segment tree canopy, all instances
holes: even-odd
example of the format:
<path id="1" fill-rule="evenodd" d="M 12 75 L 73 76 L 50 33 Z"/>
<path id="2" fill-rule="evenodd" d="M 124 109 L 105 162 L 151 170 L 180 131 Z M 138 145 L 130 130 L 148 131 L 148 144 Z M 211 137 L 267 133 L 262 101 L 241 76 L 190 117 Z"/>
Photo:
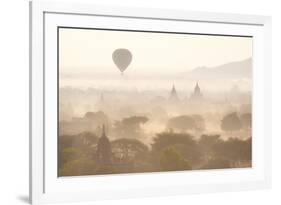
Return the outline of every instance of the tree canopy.
<path id="1" fill-rule="evenodd" d="M 174 117 L 169 119 L 167 124 L 167 128 L 169 129 L 173 129 L 181 131 L 184 131 L 194 129 L 196 128 L 196 123 L 194 119 L 190 116 L 186 115 L 182 115 L 180 116 Z"/>
<path id="2" fill-rule="evenodd" d="M 241 119 L 243 127 L 247 129 L 250 129 L 252 126 L 252 114 L 250 113 L 245 113 L 241 115 Z"/>
<path id="3" fill-rule="evenodd" d="M 162 153 L 160 160 L 160 164 L 163 171 L 169 171 L 186 170 L 190 170 L 191 168 L 191 167 L 187 161 L 182 157 L 180 153 L 178 153 L 175 149 L 171 148 L 166 148 Z"/>
<path id="4" fill-rule="evenodd" d="M 138 157 L 142 157 L 140 156 L 143 155 L 147 152 L 148 152 L 148 147 L 145 145 L 140 141 L 136 139 L 132 139 L 122 138 L 123 139 L 119 139 L 112 141 L 112 150 L 116 158 L 121 161 L 129 161 Z"/>
<path id="5" fill-rule="evenodd" d="M 180 144 L 184 145 L 195 146 L 196 145 L 196 141 L 195 141 L 193 136 L 185 133 L 164 132 L 163 132 L 162 133 L 158 133 L 154 139 L 153 138 L 152 150 L 162 150 L 173 145 Z"/>
<path id="6" fill-rule="evenodd" d="M 237 113 L 234 112 L 234 113 L 229 114 L 223 117 L 222 121 L 221 122 L 221 129 L 225 131 L 230 131 L 228 132 L 236 131 L 240 130 L 242 128 L 242 124 L 237 114 Z"/>
<path id="7" fill-rule="evenodd" d="M 142 130 L 141 125 L 145 124 L 149 119 L 147 117 L 143 116 L 130 116 L 132 117 L 124 118 L 120 121 L 116 121 L 114 125 L 114 134 L 115 134 L 117 138 L 136 138 L 141 136 L 142 134 Z"/>

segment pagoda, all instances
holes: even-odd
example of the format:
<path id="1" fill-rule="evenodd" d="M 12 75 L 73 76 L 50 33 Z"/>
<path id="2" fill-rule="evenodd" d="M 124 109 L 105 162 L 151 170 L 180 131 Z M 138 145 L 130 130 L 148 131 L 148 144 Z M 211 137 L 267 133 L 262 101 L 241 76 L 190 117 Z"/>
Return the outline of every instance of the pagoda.
<path id="1" fill-rule="evenodd" d="M 101 136 L 98 141 L 97 146 L 97 159 L 100 164 L 111 164 L 112 157 L 112 153 L 111 146 L 110 142 L 107 136 L 106 135 L 105 131 L 105 127 L 103 124 L 102 128 L 102 132 Z"/>
<path id="2" fill-rule="evenodd" d="M 201 92 L 201 90 L 197 81 L 195 88 L 194 87 L 194 92 L 191 94 L 190 99 L 193 100 L 201 100 L 203 96 Z"/>
<path id="3" fill-rule="evenodd" d="M 172 102 L 176 102 L 179 101 L 178 95 L 174 85 L 173 83 L 172 91 L 171 89 L 169 100 Z"/>

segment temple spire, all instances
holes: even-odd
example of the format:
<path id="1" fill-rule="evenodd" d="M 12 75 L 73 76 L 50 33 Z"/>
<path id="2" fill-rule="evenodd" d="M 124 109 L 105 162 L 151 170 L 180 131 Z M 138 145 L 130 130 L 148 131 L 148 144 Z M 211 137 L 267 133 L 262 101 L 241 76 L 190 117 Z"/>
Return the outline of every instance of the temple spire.
<path id="1" fill-rule="evenodd" d="M 201 89 L 200 89 L 198 81 L 196 83 L 195 89 L 194 87 L 194 92 L 192 94 L 190 98 L 193 100 L 198 100 L 202 98 L 202 96 Z"/>
<path id="2" fill-rule="evenodd" d="M 102 132 L 101 136 L 98 141 L 97 146 L 97 151 L 96 153 L 98 161 L 101 164 L 110 164 L 111 162 L 112 156 L 111 145 L 109 140 L 107 136 L 106 135 L 105 130 L 105 126 L 103 123 L 102 128 Z"/>
<path id="3" fill-rule="evenodd" d="M 173 83 L 172 89 L 170 94 L 170 98 L 168 98 L 172 101 L 178 101 L 179 100 L 178 97 L 176 89 L 174 84 Z"/>

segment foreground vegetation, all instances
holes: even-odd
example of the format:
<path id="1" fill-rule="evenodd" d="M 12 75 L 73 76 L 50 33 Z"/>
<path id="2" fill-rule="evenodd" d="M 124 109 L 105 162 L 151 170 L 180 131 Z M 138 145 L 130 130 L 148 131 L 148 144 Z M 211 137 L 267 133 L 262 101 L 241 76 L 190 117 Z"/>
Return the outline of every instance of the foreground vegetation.
<path id="1" fill-rule="evenodd" d="M 218 135 L 201 135 L 200 139 L 184 132 L 175 132 L 171 130 L 169 131 L 156 134 L 150 146 L 146 145 L 140 141 L 134 138 L 122 138 L 110 141 L 112 152 L 112 163 L 109 165 L 100 165 L 96 157 L 96 150 L 99 137 L 95 134 L 91 132 L 84 132 L 77 135 L 63 135 L 59 136 L 59 176 L 66 176 L 89 175 L 101 174 L 124 173 L 149 172 L 187 170 L 231 168 L 242 167 L 251 167 L 251 138 L 245 139 L 241 139 L 234 137 L 224 140 Z"/>

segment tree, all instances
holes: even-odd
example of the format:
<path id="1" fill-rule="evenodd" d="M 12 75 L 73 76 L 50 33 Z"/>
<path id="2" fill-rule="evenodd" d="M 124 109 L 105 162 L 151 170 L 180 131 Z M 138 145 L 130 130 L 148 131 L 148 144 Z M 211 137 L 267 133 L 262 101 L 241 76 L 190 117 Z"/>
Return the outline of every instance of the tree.
<path id="1" fill-rule="evenodd" d="M 223 141 L 220 139 L 220 135 L 202 135 L 198 141 L 198 145 L 204 158 L 205 159 L 209 159 L 214 157 L 214 147 L 219 143 Z"/>
<path id="2" fill-rule="evenodd" d="M 63 167 L 64 165 L 65 164 L 69 162 L 80 158 L 82 154 L 81 153 L 80 149 L 79 148 L 71 147 L 67 147 L 69 148 L 65 148 L 61 150 L 60 149 L 59 158 L 59 167 Z"/>
<path id="3" fill-rule="evenodd" d="M 170 129 L 175 129 L 180 131 L 184 131 L 194 129 L 196 128 L 196 124 L 195 120 L 191 117 L 186 115 L 184 115 L 180 116 L 174 117 L 170 119 L 169 120 L 167 124 L 167 128 Z"/>
<path id="4" fill-rule="evenodd" d="M 201 169 L 216 169 L 231 168 L 231 164 L 230 161 L 224 158 L 213 158 L 215 159 L 210 159 L 206 164 L 201 167 Z"/>
<path id="5" fill-rule="evenodd" d="M 111 145 L 112 147 L 112 151 L 114 155 L 118 160 L 119 161 L 126 162 L 134 160 L 141 159 L 148 151 L 148 147 L 144 144 L 138 140 L 134 139 L 130 139 L 122 138 L 123 139 L 119 139 L 112 141 Z"/>
<path id="6" fill-rule="evenodd" d="M 124 119 L 123 118 L 122 123 L 130 126 L 136 126 L 138 129 L 141 124 L 145 124 L 148 120 L 148 118 L 144 116 L 131 116 L 133 117 L 125 118 Z"/>
<path id="7" fill-rule="evenodd" d="M 215 144 L 221 141 L 220 136 L 221 135 L 202 135 L 198 141 L 199 145 L 205 148 L 207 147 L 211 147 Z"/>
<path id="8" fill-rule="evenodd" d="M 79 145 L 80 144 L 81 144 L 89 146 L 97 143 L 98 139 L 97 135 L 91 132 L 84 132 L 80 133 L 76 138 L 76 141 L 80 141 Z"/>
<path id="9" fill-rule="evenodd" d="M 72 160 L 64 164 L 59 170 L 59 176 L 76 176 L 87 175 L 91 175 L 96 174 L 96 169 L 97 171 L 98 165 L 94 162 L 96 161 L 86 158 L 80 158 L 78 159 Z"/>
<path id="10" fill-rule="evenodd" d="M 115 132 L 113 133 L 117 136 L 114 137 L 121 138 L 134 138 L 141 137 L 143 133 L 142 134 L 142 130 L 141 125 L 145 124 L 149 119 L 147 117 L 143 116 L 131 116 L 133 117 L 124 118 L 120 121 L 116 121 L 114 125 Z"/>
<path id="11" fill-rule="evenodd" d="M 84 132 L 77 135 L 63 135 L 59 136 L 59 167 L 61 167 L 65 164 L 71 161 L 81 159 L 79 158 L 85 157 L 91 159 L 93 159 L 93 154 L 95 153 L 94 146 L 97 143 L 98 137 L 94 134 L 90 132 Z"/>
<path id="12" fill-rule="evenodd" d="M 241 115 L 241 119 L 243 127 L 247 129 L 251 129 L 252 123 L 252 114 L 250 113 L 246 113 Z"/>
<path id="13" fill-rule="evenodd" d="M 66 148 L 74 147 L 77 148 L 84 148 L 89 147 L 96 144 L 98 140 L 98 138 L 94 133 L 88 132 L 82 132 L 82 133 L 75 135 L 60 135 L 59 138 L 59 149 L 62 150 Z"/>
<path id="14" fill-rule="evenodd" d="M 152 156 L 156 162 L 161 157 L 161 153 L 166 149 L 172 148 L 172 149 L 181 154 L 182 158 L 183 156 L 186 161 L 187 159 L 192 166 L 195 163 L 197 163 L 201 156 L 201 154 L 196 141 L 193 136 L 190 135 L 186 133 L 163 132 L 163 133 L 156 134 L 158 135 L 153 139 L 152 148 Z"/>
<path id="15" fill-rule="evenodd" d="M 200 115 L 197 114 L 190 116 L 194 119 L 195 123 L 195 130 L 198 131 L 204 131 L 205 129 L 205 121 L 203 117 Z"/>
<path id="16" fill-rule="evenodd" d="M 176 151 L 172 148 L 168 148 L 163 151 L 160 160 L 160 164 L 163 172 L 164 171 L 169 171 L 186 170 L 190 170 L 191 168 L 191 167 L 187 161 Z"/>
<path id="17" fill-rule="evenodd" d="M 108 117 L 104 112 L 100 111 L 96 112 L 89 112 L 85 113 L 84 117 L 83 119 L 89 122 L 90 122 L 91 129 L 92 127 L 97 128 L 104 124 L 105 125 L 107 125 L 107 127 L 110 127 L 110 121 Z"/>
<path id="18" fill-rule="evenodd" d="M 62 150 L 62 149 L 72 147 L 74 144 L 75 139 L 76 135 L 60 135 L 59 138 L 59 149 Z"/>
<path id="19" fill-rule="evenodd" d="M 234 113 L 229 114 L 224 117 L 221 122 L 221 129 L 225 131 L 231 132 L 240 130 L 242 128 L 242 124 L 238 116 L 237 117 L 237 113 L 234 112 Z"/>
<path id="20" fill-rule="evenodd" d="M 154 139 L 153 138 L 152 150 L 155 151 L 162 151 L 162 150 L 177 144 L 179 144 L 191 146 L 196 146 L 196 141 L 193 139 L 194 137 L 186 133 L 182 133 L 166 132 L 161 132 L 163 133 L 158 133 Z"/>
<path id="21" fill-rule="evenodd" d="M 237 138 L 231 138 L 226 141 L 222 141 L 216 144 L 214 147 L 215 156 L 218 157 L 223 157 L 233 162 L 234 163 L 240 162 L 251 161 L 252 155 L 252 143 L 251 138 L 250 138 L 246 140 L 241 140 Z"/>

